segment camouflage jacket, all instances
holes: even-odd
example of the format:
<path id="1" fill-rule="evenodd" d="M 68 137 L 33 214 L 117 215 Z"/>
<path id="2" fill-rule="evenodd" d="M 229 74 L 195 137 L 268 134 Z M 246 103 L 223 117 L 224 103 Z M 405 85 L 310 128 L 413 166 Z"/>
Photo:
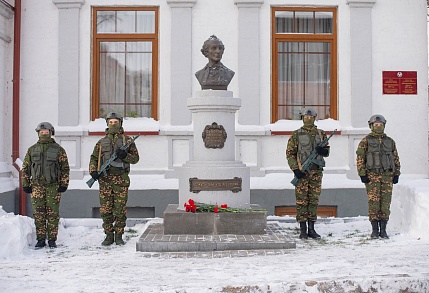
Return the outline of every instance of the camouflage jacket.
<path id="1" fill-rule="evenodd" d="M 383 133 L 382 135 L 376 134 L 372 132 L 369 134 L 361 140 L 356 151 L 356 155 L 357 155 L 356 159 L 358 175 L 361 176 L 366 176 L 367 174 L 366 163 L 366 156 L 368 148 L 368 136 L 371 136 L 378 137 L 380 142 L 383 137 L 388 137 L 387 135 Z M 398 154 L 396 146 L 396 144 L 392 139 L 393 143 L 393 151 L 395 170 L 394 175 L 400 175 L 400 163 Z"/>
<path id="2" fill-rule="evenodd" d="M 65 150 L 51 138 L 48 142 L 41 142 L 39 141 L 34 145 L 28 148 L 26 155 L 23 162 L 22 169 L 22 187 L 27 187 L 31 186 L 32 182 L 37 179 L 31 177 L 31 167 L 32 163 L 31 150 L 38 145 L 40 146 L 45 153 L 49 144 L 56 144 L 58 147 L 58 155 L 59 177 L 59 182 L 58 182 L 60 186 L 68 187 L 70 178 L 70 170 L 67 155 Z"/>
<path id="3" fill-rule="evenodd" d="M 286 152 L 286 156 L 290 169 L 293 170 L 299 169 L 298 158 L 298 148 L 299 144 L 298 137 L 298 130 L 294 130 L 292 134 L 288 141 Z M 317 126 L 314 125 L 310 127 L 304 126 L 303 125 L 300 129 L 304 130 L 305 132 L 309 134 L 313 142 L 317 134 L 319 136 Z M 322 140 L 325 140 L 327 138 L 326 133 L 322 130 L 320 130 L 322 136 Z M 327 145 L 328 149 L 329 151 L 329 145 Z M 305 162 L 300 162 L 301 164 Z M 328 155 L 326 156 L 329 156 L 329 152 Z"/>
<path id="4" fill-rule="evenodd" d="M 100 150 L 101 146 L 101 141 L 105 138 L 101 138 L 96 144 L 90 157 L 89 168 L 89 172 L 99 171 L 98 168 Z M 139 154 L 137 149 L 135 143 L 132 143 L 127 150 L 127 156 L 121 161 L 131 164 L 136 164 L 139 160 Z M 125 143 L 131 141 L 131 137 L 124 134 L 122 126 L 117 134 L 109 134 L 107 128 L 105 132 L 107 137 L 112 141 L 112 145 L 115 145 L 117 138 L 122 139 L 122 136 L 125 136 Z"/>

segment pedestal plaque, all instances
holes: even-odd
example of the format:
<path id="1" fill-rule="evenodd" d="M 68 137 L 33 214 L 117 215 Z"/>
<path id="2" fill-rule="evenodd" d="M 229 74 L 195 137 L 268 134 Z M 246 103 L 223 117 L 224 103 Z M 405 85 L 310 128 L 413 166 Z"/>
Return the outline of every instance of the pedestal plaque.
<path id="1" fill-rule="evenodd" d="M 192 178 L 189 179 L 190 191 L 194 193 L 198 193 L 201 191 L 214 191 L 229 190 L 235 193 L 242 191 L 242 179 L 237 177 L 236 177 L 232 179 L 219 179 L 215 180 Z"/>
<path id="2" fill-rule="evenodd" d="M 227 138 L 227 134 L 223 126 L 219 125 L 215 122 L 213 122 L 212 125 L 207 125 L 204 130 L 202 134 L 203 141 L 206 148 L 212 148 L 214 149 L 219 148 L 223 148 L 225 142 Z"/>

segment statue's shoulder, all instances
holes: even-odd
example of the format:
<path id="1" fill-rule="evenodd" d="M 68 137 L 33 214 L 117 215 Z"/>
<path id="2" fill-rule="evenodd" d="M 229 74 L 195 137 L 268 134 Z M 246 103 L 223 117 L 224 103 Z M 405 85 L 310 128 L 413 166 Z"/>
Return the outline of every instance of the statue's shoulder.
<path id="1" fill-rule="evenodd" d="M 195 71 L 195 75 L 197 78 L 202 76 L 206 70 L 207 65 L 206 67 L 205 65 L 202 69 L 196 72 Z"/>

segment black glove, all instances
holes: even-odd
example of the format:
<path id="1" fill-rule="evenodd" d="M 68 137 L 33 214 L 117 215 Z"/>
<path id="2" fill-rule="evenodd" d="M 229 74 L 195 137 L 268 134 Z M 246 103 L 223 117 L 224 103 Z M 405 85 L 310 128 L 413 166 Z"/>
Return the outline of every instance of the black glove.
<path id="1" fill-rule="evenodd" d="M 328 150 L 327 148 L 319 146 L 318 146 L 315 148 L 317 153 L 322 156 L 327 156 L 329 151 Z"/>
<path id="2" fill-rule="evenodd" d="M 59 186 L 58 190 L 57 191 L 61 193 L 65 192 L 67 189 L 67 187 L 63 186 Z"/>
<path id="3" fill-rule="evenodd" d="M 116 156 L 117 154 L 118 158 L 122 159 L 126 158 L 127 154 L 128 153 L 124 150 L 119 149 L 116 151 Z"/>
<path id="4" fill-rule="evenodd" d="M 393 178 L 393 184 L 397 184 L 399 181 L 399 175 L 395 175 Z"/>
<path id="5" fill-rule="evenodd" d="M 297 177 L 298 179 L 302 179 L 305 175 L 305 173 L 298 169 L 294 170 L 293 171 L 293 172 L 296 178 Z"/>
<path id="6" fill-rule="evenodd" d="M 23 190 L 24 192 L 29 194 L 32 193 L 32 187 L 30 186 L 26 187 L 23 187 Z"/>
<path id="7" fill-rule="evenodd" d="M 366 176 L 360 176 L 362 184 L 363 183 L 370 183 L 370 181 L 368 177 Z"/>
<path id="8" fill-rule="evenodd" d="M 94 171 L 90 173 L 91 177 L 95 180 L 97 180 L 99 177 L 99 175 L 97 171 Z"/>

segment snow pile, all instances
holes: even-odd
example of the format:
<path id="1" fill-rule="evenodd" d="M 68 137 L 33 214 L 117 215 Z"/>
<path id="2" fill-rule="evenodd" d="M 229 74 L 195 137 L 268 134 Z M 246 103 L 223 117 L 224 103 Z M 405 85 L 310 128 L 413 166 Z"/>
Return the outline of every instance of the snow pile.
<path id="1" fill-rule="evenodd" d="M 31 218 L 23 216 L 15 215 L 12 213 L 6 213 L 0 205 L 0 259 L 5 258 L 9 258 L 22 256 L 29 248 L 27 247 L 34 245 L 36 237 L 35 230 L 34 222 Z"/>
<path id="2" fill-rule="evenodd" d="M 402 233 L 406 233 L 415 238 L 425 239 L 429 240 L 429 230 L 428 226 L 429 220 L 429 179 L 423 179 L 410 182 L 406 184 L 399 184 L 395 186 L 392 197 L 391 214 L 389 225 Z"/>

